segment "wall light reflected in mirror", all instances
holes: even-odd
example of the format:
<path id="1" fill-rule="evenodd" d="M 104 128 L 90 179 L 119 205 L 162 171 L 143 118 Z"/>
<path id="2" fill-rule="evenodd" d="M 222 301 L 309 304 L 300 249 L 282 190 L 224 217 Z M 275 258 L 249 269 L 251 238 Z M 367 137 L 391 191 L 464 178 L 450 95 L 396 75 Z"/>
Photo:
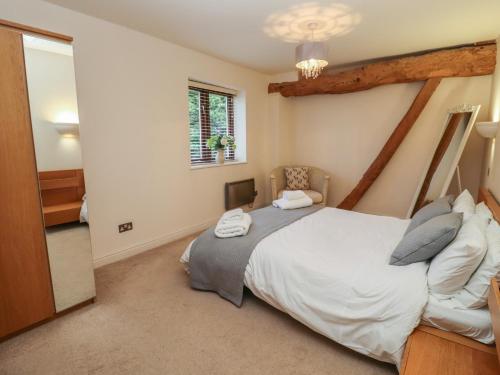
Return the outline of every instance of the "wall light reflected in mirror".
<path id="1" fill-rule="evenodd" d="M 343 4 L 335 3 L 328 5 L 323 5 L 316 2 L 310 2 L 302 4 L 296 5 L 284 11 L 274 13 L 267 18 L 263 31 L 271 37 L 276 38 L 291 43 L 296 43 L 311 40 L 311 32 L 309 26 L 312 22 L 317 25 L 314 31 L 314 41 L 325 41 L 332 37 L 337 36 L 344 35 L 352 31 L 361 21 L 361 15 L 348 6 Z"/>
<path id="2" fill-rule="evenodd" d="M 69 138 L 77 138 L 79 135 L 79 124 L 77 123 L 54 123 L 54 125 L 57 131 L 62 137 Z"/>
<path id="3" fill-rule="evenodd" d="M 64 138 L 79 138 L 79 121 L 78 116 L 75 112 L 67 111 L 65 112 L 61 112 L 56 115 L 53 124 L 59 134 Z"/>

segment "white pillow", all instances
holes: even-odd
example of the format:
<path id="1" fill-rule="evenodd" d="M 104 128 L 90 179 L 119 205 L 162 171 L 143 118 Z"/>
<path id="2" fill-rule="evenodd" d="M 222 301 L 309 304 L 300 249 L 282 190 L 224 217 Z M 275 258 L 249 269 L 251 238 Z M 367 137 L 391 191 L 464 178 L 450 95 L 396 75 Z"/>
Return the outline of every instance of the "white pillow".
<path id="1" fill-rule="evenodd" d="M 480 216 L 485 218 L 489 221 L 493 219 L 493 214 L 484 202 L 481 202 L 477 204 L 475 210 L 476 214 L 480 215 Z"/>
<path id="2" fill-rule="evenodd" d="M 463 289 L 456 293 L 452 298 L 456 306 L 463 308 L 471 308 L 476 309 L 485 306 L 487 302 L 491 278 L 500 278 L 500 226 L 494 219 L 488 226 L 486 230 L 487 250 L 485 257 L 476 271 Z"/>
<path id="3" fill-rule="evenodd" d="M 470 195 L 469 190 L 465 189 L 455 200 L 455 202 L 453 202 L 452 209 L 453 212 L 460 212 L 464 214 L 464 220 L 466 220 L 470 217 L 476 213 L 476 205 L 474 202 L 474 198 Z"/>
<path id="4" fill-rule="evenodd" d="M 454 201 L 452 207 L 453 212 L 463 213 L 464 217 L 463 216 L 464 221 L 468 220 L 475 212 L 475 203 L 473 198 L 468 190 L 464 190 Z"/>
<path id="5" fill-rule="evenodd" d="M 487 221 L 478 215 L 473 215 L 466 221 L 464 221 L 455 239 L 441 252 L 431 261 L 428 272 L 428 285 L 432 294 L 439 298 L 448 298 L 460 289 L 462 289 L 481 262 L 485 255 L 487 247 L 485 232 Z"/>

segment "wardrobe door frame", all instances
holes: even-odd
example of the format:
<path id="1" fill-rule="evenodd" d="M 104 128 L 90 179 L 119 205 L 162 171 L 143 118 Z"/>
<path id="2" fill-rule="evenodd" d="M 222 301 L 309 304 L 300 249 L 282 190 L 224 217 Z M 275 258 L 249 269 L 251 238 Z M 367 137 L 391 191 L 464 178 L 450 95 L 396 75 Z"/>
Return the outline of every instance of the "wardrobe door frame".
<path id="1" fill-rule="evenodd" d="M 0 206 L 2 210 L 0 217 L 0 337 L 8 336 L 35 324 L 53 317 L 55 313 L 55 307 L 43 218 L 32 130 L 30 110 L 24 59 L 23 36 L 21 32 L 4 27 L 0 27 L 0 111 Z"/>

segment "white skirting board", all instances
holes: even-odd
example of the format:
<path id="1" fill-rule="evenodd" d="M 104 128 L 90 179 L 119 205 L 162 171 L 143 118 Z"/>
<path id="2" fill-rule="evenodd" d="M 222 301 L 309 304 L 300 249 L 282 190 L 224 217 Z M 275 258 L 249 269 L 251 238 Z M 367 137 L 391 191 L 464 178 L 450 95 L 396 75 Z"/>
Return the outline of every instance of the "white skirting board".
<path id="1" fill-rule="evenodd" d="M 108 264 L 116 262 L 141 253 L 175 241 L 202 231 L 216 224 L 220 216 L 212 219 L 195 225 L 183 228 L 172 233 L 166 234 L 155 239 L 141 243 L 105 256 L 95 259 L 94 260 L 94 268 L 98 268 Z M 265 205 L 255 205 L 253 209 L 264 207 Z M 244 208 L 246 212 L 248 210 Z"/>
<path id="2" fill-rule="evenodd" d="M 181 229 L 172 233 L 167 234 L 146 242 L 140 243 L 130 247 L 102 257 L 94 259 L 94 268 L 98 268 L 108 264 L 116 262 L 141 253 L 175 241 L 204 230 L 215 224 L 220 217 L 215 218 L 205 222 Z"/>

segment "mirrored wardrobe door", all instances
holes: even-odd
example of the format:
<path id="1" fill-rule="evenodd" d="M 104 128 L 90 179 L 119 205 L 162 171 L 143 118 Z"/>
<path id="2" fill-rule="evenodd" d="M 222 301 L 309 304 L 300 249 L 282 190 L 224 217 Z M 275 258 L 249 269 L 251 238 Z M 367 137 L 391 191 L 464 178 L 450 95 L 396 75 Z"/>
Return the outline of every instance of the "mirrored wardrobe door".
<path id="1" fill-rule="evenodd" d="M 73 50 L 70 44 L 24 35 L 25 63 L 36 159 L 46 238 L 55 303 L 56 313 L 92 299 L 95 297 L 95 287 L 86 195 L 79 134 L 79 124 L 73 56 Z"/>

